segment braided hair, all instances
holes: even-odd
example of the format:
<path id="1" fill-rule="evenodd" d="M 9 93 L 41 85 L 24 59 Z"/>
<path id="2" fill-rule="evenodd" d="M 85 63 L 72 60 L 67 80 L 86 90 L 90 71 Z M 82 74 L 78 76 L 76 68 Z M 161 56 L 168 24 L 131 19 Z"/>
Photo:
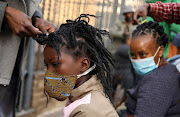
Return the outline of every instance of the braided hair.
<path id="1" fill-rule="evenodd" d="M 149 22 L 144 23 L 140 25 L 136 28 L 136 29 L 132 34 L 132 40 L 139 36 L 148 35 L 146 34 L 151 34 L 155 40 L 155 41 L 158 47 L 159 46 L 163 45 L 165 47 L 168 43 L 168 37 L 166 33 L 165 34 L 163 26 L 159 25 L 157 22 L 153 22 L 151 21 Z"/>
<path id="2" fill-rule="evenodd" d="M 78 18 L 73 21 L 74 20 L 67 20 L 66 23 L 62 24 L 57 32 L 50 33 L 47 37 L 46 34 L 39 34 L 39 37 L 35 39 L 39 44 L 49 46 L 53 48 L 57 51 L 58 57 L 60 54 L 60 49 L 65 46 L 67 50 L 70 50 L 71 54 L 76 57 L 80 55 L 82 55 L 88 58 L 91 62 L 90 66 L 92 66 L 96 63 L 96 68 L 91 72 L 92 76 L 96 74 L 98 78 L 101 82 L 104 88 L 104 91 L 106 95 L 110 97 L 110 93 L 112 90 L 111 86 L 112 87 L 111 83 L 112 77 L 110 73 L 110 64 L 114 66 L 114 60 L 111 54 L 105 47 L 102 39 L 103 37 L 101 36 L 106 36 L 110 38 L 109 34 L 110 33 L 105 30 L 101 30 L 92 26 L 88 24 L 90 20 L 89 16 L 95 17 L 97 16 L 86 14 L 81 14 Z"/>

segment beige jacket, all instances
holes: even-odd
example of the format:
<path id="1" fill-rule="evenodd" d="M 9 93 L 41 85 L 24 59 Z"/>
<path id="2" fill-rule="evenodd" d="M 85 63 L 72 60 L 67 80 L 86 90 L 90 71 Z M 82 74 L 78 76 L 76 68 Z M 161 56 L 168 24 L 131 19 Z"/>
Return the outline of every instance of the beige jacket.
<path id="1" fill-rule="evenodd" d="M 117 113 L 113 107 L 110 101 L 105 95 L 103 91 L 103 87 L 99 80 L 98 81 L 96 76 L 94 76 L 77 88 L 73 90 L 69 99 L 70 104 L 64 108 L 64 117 L 102 117 L 118 117 Z"/>

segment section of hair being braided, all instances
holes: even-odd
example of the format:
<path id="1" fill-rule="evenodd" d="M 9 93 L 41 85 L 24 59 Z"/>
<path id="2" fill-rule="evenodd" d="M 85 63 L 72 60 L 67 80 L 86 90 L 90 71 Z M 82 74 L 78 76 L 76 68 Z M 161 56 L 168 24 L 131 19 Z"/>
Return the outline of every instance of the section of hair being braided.
<path id="1" fill-rule="evenodd" d="M 105 30 L 101 30 L 92 26 L 88 24 L 90 19 L 89 16 L 96 17 L 93 15 L 85 14 L 81 14 L 78 18 L 73 21 L 71 20 L 67 20 L 66 23 L 61 25 L 58 31 L 51 33 L 47 36 L 44 34 L 40 34 L 38 38 L 35 38 L 37 42 L 42 45 L 46 44 L 46 46 L 50 46 L 56 50 L 59 56 L 60 54 L 60 50 L 62 47 L 66 47 L 66 49 L 70 51 L 72 55 L 76 57 L 82 55 L 88 57 L 91 62 L 91 66 L 96 63 L 96 67 L 91 73 L 92 75 L 96 74 L 98 78 L 101 82 L 104 88 L 104 91 L 106 95 L 110 97 L 110 93 L 112 90 L 112 78 L 110 69 L 110 65 L 111 63 L 114 67 L 114 60 L 110 52 L 106 49 L 102 40 L 103 36 L 107 36 L 110 39 L 109 33 Z"/>
<path id="2" fill-rule="evenodd" d="M 149 21 L 151 22 L 147 22 L 142 24 L 138 26 L 136 30 L 132 33 L 132 39 L 134 39 L 139 36 L 150 34 L 152 35 L 156 42 L 157 46 L 159 46 L 163 45 L 165 47 L 168 43 L 168 37 L 166 33 L 165 34 L 163 26 L 160 25 L 156 22 Z"/>

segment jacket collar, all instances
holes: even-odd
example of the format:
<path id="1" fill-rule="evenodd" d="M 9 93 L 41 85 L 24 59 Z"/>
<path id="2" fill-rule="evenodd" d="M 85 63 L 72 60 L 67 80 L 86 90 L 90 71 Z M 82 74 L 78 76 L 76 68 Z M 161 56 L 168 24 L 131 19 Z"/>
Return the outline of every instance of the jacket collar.
<path id="1" fill-rule="evenodd" d="M 100 80 L 98 80 L 96 75 L 93 75 L 91 78 L 78 87 L 73 90 L 72 90 L 71 94 L 69 98 L 70 103 L 85 96 L 86 94 L 91 92 L 94 91 L 100 91 L 103 95 L 103 87 L 101 83 L 100 84 Z"/>

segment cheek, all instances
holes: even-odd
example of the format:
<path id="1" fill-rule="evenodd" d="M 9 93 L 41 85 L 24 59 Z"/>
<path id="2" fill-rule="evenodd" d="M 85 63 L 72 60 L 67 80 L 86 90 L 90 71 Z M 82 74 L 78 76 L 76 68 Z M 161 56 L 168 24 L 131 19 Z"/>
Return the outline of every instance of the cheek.
<path id="1" fill-rule="evenodd" d="M 159 59 L 160 58 L 156 55 L 154 59 L 155 63 L 157 64 Z"/>
<path id="2" fill-rule="evenodd" d="M 75 60 L 69 59 L 67 60 L 69 61 L 65 61 L 60 64 L 57 70 L 58 73 L 65 75 L 76 75 L 80 74 L 80 63 L 78 62 L 73 61 Z"/>

